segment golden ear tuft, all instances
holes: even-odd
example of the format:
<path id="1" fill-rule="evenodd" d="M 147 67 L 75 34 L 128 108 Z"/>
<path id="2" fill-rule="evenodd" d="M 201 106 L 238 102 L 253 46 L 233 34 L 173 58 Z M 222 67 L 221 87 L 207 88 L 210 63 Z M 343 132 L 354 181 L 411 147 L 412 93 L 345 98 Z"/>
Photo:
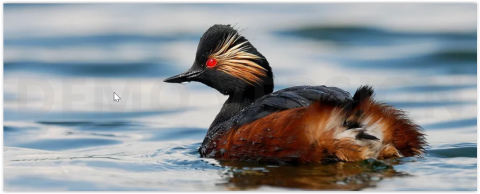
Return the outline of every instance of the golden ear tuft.
<path id="1" fill-rule="evenodd" d="M 240 43 L 232 47 L 232 46 L 240 37 L 237 33 L 228 35 L 226 39 L 215 49 L 209 57 L 214 59 L 218 61 L 218 64 L 215 68 L 226 73 L 230 75 L 238 78 L 242 80 L 251 85 L 255 83 L 259 83 L 262 81 L 261 77 L 266 75 L 266 69 L 259 65 L 255 62 L 253 60 L 262 58 L 256 55 L 246 52 L 247 47 L 246 45 L 247 41 Z"/>

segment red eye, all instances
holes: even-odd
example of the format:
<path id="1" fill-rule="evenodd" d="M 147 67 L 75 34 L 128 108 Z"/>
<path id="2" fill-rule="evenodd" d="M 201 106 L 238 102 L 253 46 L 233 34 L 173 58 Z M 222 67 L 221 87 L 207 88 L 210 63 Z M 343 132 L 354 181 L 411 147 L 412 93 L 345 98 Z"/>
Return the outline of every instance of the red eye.
<path id="1" fill-rule="evenodd" d="M 215 59 L 210 59 L 206 62 L 206 66 L 209 68 L 212 68 L 216 66 L 217 62 Z"/>

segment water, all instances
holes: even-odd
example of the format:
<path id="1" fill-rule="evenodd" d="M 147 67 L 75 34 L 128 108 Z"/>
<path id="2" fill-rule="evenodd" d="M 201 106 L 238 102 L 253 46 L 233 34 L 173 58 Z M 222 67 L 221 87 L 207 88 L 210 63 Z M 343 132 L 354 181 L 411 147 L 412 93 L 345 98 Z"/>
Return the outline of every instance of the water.
<path id="1" fill-rule="evenodd" d="M 26 5 L 6 4 L 4 13 L 4 190 L 291 190 L 476 190 L 477 170 L 477 71 L 476 4 L 204 4 L 72 4 Z M 376 97 L 408 112 L 411 118 L 425 128 L 428 144 L 426 157 L 392 159 L 381 161 L 369 160 L 351 163 L 319 164 L 297 166 L 256 164 L 200 158 L 197 150 L 209 126 L 226 98 L 208 87 L 197 83 L 181 84 L 164 84 L 163 79 L 188 69 L 193 62 L 198 41 L 203 32 L 214 23 L 234 24 L 272 64 L 277 89 L 298 85 L 325 85 L 341 87 L 352 93 L 360 84 L 372 84 L 376 90 Z M 112 100 L 114 91 L 122 98 L 118 104 Z"/>

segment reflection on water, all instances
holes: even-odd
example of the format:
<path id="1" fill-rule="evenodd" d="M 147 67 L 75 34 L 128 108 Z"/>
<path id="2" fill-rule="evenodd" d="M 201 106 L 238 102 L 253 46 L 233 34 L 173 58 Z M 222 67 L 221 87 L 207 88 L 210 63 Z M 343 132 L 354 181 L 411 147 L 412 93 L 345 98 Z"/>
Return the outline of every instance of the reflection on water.
<path id="1" fill-rule="evenodd" d="M 227 188 L 233 190 L 255 189 L 261 186 L 267 186 L 314 190 L 360 190 L 367 187 L 375 187 L 376 183 L 385 178 L 396 176 L 398 177 L 407 176 L 405 173 L 398 172 L 390 165 L 381 161 L 369 160 L 359 162 L 323 164 L 315 164 L 296 166 L 274 166 L 256 165 L 247 163 L 231 162 L 226 161 L 220 162 L 220 164 L 231 168 L 226 172 L 224 176 L 228 181 Z"/>
<path id="2" fill-rule="evenodd" d="M 5 4 L 4 16 L 4 190 L 189 190 L 380 190 L 476 190 L 477 170 L 477 74 L 476 4 L 328 4 L 47 4 Z M 276 90 L 297 85 L 325 85 L 341 87 L 352 93 L 361 84 L 371 84 L 376 90 L 376 97 L 405 111 L 426 130 L 429 146 L 424 158 L 400 158 L 381 161 L 370 160 L 348 163 L 316 164 L 294 166 L 258 164 L 200 158 L 198 148 L 209 126 L 226 98 L 204 85 L 193 83 L 181 85 L 163 84 L 163 79 L 189 68 L 193 62 L 199 38 L 206 29 L 216 23 L 235 24 L 252 43 L 269 61 L 274 71 Z M 123 98 L 119 103 L 112 101 L 113 91 Z"/>

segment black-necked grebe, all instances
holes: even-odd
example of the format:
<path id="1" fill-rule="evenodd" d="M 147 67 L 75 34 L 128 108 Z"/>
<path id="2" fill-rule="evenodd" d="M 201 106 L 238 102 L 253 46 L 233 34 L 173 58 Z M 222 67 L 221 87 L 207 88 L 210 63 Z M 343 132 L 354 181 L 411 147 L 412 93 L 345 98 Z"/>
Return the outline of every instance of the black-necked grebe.
<path id="1" fill-rule="evenodd" d="M 202 157 L 249 161 L 298 163 L 348 161 L 355 161 L 371 158 L 378 159 L 422 155 L 426 142 L 421 128 L 406 117 L 403 112 L 391 106 L 376 102 L 373 98 L 373 89 L 368 86 L 360 86 L 352 98 L 349 93 L 336 87 L 316 86 L 296 86 L 273 92 L 273 73 L 266 58 L 245 38 L 229 25 L 214 25 L 207 30 L 200 39 L 194 64 L 187 72 L 168 78 L 165 82 L 176 83 L 195 81 L 203 83 L 229 97 L 211 125 L 199 150 Z"/>

